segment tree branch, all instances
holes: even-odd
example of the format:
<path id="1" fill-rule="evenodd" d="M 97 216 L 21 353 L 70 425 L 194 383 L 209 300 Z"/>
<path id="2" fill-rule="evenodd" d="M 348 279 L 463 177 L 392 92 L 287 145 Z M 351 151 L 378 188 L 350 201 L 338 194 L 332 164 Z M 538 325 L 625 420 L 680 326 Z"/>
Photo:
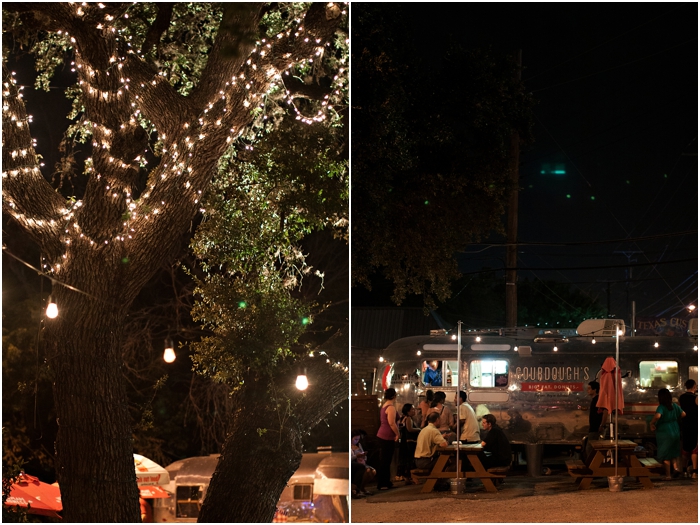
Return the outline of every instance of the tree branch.
<path id="1" fill-rule="evenodd" d="M 59 235 L 64 222 L 70 213 L 65 207 L 65 201 L 50 185 L 41 174 L 38 157 L 34 149 L 25 106 L 15 82 L 11 75 L 3 67 L 3 132 L 2 165 L 3 209 L 12 215 L 44 252 L 57 256 L 62 251 Z"/>

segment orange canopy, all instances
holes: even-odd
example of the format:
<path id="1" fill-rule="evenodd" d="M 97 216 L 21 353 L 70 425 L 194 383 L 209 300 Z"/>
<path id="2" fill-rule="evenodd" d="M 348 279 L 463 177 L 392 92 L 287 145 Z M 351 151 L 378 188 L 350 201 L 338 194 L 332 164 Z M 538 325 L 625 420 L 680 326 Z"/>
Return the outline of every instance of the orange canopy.
<path id="1" fill-rule="evenodd" d="M 5 503 L 8 506 L 20 506 L 28 509 L 28 512 L 60 519 L 61 517 L 57 513 L 62 511 L 62 505 L 60 491 L 58 487 L 39 481 L 37 477 L 22 473 L 16 482 L 11 487 L 10 494 Z"/>

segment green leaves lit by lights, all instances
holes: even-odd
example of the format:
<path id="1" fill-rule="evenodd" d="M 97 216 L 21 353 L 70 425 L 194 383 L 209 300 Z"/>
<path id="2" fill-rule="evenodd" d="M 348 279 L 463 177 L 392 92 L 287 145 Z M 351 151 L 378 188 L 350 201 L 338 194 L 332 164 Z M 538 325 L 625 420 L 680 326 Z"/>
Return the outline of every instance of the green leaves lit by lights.
<path id="1" fill-rule="evenodd" d="M 302 325 L 308 325 L 310 322 L 310 318 L 308 317 L 303 317 L 301 321 Z"/>
<path id="2" fill-rule="evenodd" d="M 128 264 L 129 262 L 129 258 L 127 257 L 123 257 L 121 260 L 122 263 L 124 264 Z"/>
<path id="3" fill-rule="evenodd" d="M 595 200 L 595 196 L 591 196 L 591 200 Z"/>
<path id="4" fill-rule="evenodd" d="M 567 194 L 566 197 L 568 199 L 572 198 L 571 197 L 571 194 Z"/>
<path id="5" fill-rule="evenodd" d="M 238 307 L 241 309 L 243 309 L 247 307 L 247 303 L 245 301 L 241 301 L 238 303 Z"/>
<path id="6" fill-rule="evenodd" d="M 425 200 L 424 203 L 425 205 L 429 205 L 429 200 Z"/>

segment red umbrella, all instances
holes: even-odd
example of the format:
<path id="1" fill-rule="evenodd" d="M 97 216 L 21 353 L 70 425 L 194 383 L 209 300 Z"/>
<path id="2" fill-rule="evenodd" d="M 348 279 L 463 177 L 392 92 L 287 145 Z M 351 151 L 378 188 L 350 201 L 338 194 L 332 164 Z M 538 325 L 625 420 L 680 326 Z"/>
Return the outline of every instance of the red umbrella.
<path id="1" fill-rule="evenodd" d="M 624 404 L 621 380 L 621 373 L 617 366 L 615 359 L 612 357 L 607 357 L 602 366 L 602 372 L 600 378 L 600 387 L 599 398 L 596 406 L 607 409 L 609 414 L 614 414 L 616 407 L 621 415 L 623 412 Z M 617 382 L 617 395 L 618 393 L 617 405 L 615 399 L 615 379 Z"/>
<path id="2" fill-rule="evenodd" d="M 19 476 L 17 481 L 12 485 L 10 494 L 5 503 L 8 506 L 18 506 L 27 508 L 28 512 L 52 517 L 60 519 L 58 512 L 62 511 L 62 505 L 60 491 L 58 487 L 39 481 L 38 478 L 22 473 Z"/>

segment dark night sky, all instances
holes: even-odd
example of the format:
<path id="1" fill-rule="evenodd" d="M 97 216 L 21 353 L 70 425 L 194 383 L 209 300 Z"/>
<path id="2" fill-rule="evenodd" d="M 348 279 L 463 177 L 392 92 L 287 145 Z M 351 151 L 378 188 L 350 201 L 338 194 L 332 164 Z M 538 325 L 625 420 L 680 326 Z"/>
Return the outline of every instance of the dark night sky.
<path id="1" fill-rule="evenodd" d="M 559 268 L 563 270 L 519 270 L 519 279 L 548 279 L 566 282 L 597 297 L 605 306 L 607 282 L 611 280 L 612 314 L 627 319 L 625 267 L 589 270 L 571 268 L 625 265 L 629 257 L 639 263 L 691 260 L 686 262 L 633 267 L 629 298 L 636 301 L 637 315 L 674 314 L 689 302 L 697 303 L 697 233 L 636 241 L 631 239 L 697 230 L 698 206 L 697 148 L 697 3 L 520 3 L 394 4 L 414 14 L 415 25 L 406 29 L 406 37 L 425 39 L 427 53 L 439 53 L 440 42 L 449 34 L 467 46 L 489 46 L 508 51 L 522 49 L 525 87 L 536 97 L 534 144 L 520 154 L 519 242 L 557 243 L 585 243 L 578 246 L 522 246 L 519 250 L 519 268 Z M 465 272 L 504 267 L 505 248 L 471 245 L 460 258 L 460 268 Z M 353 305 L 360 306 L 374 302 L 370 295 L 354 290 Z"/>

